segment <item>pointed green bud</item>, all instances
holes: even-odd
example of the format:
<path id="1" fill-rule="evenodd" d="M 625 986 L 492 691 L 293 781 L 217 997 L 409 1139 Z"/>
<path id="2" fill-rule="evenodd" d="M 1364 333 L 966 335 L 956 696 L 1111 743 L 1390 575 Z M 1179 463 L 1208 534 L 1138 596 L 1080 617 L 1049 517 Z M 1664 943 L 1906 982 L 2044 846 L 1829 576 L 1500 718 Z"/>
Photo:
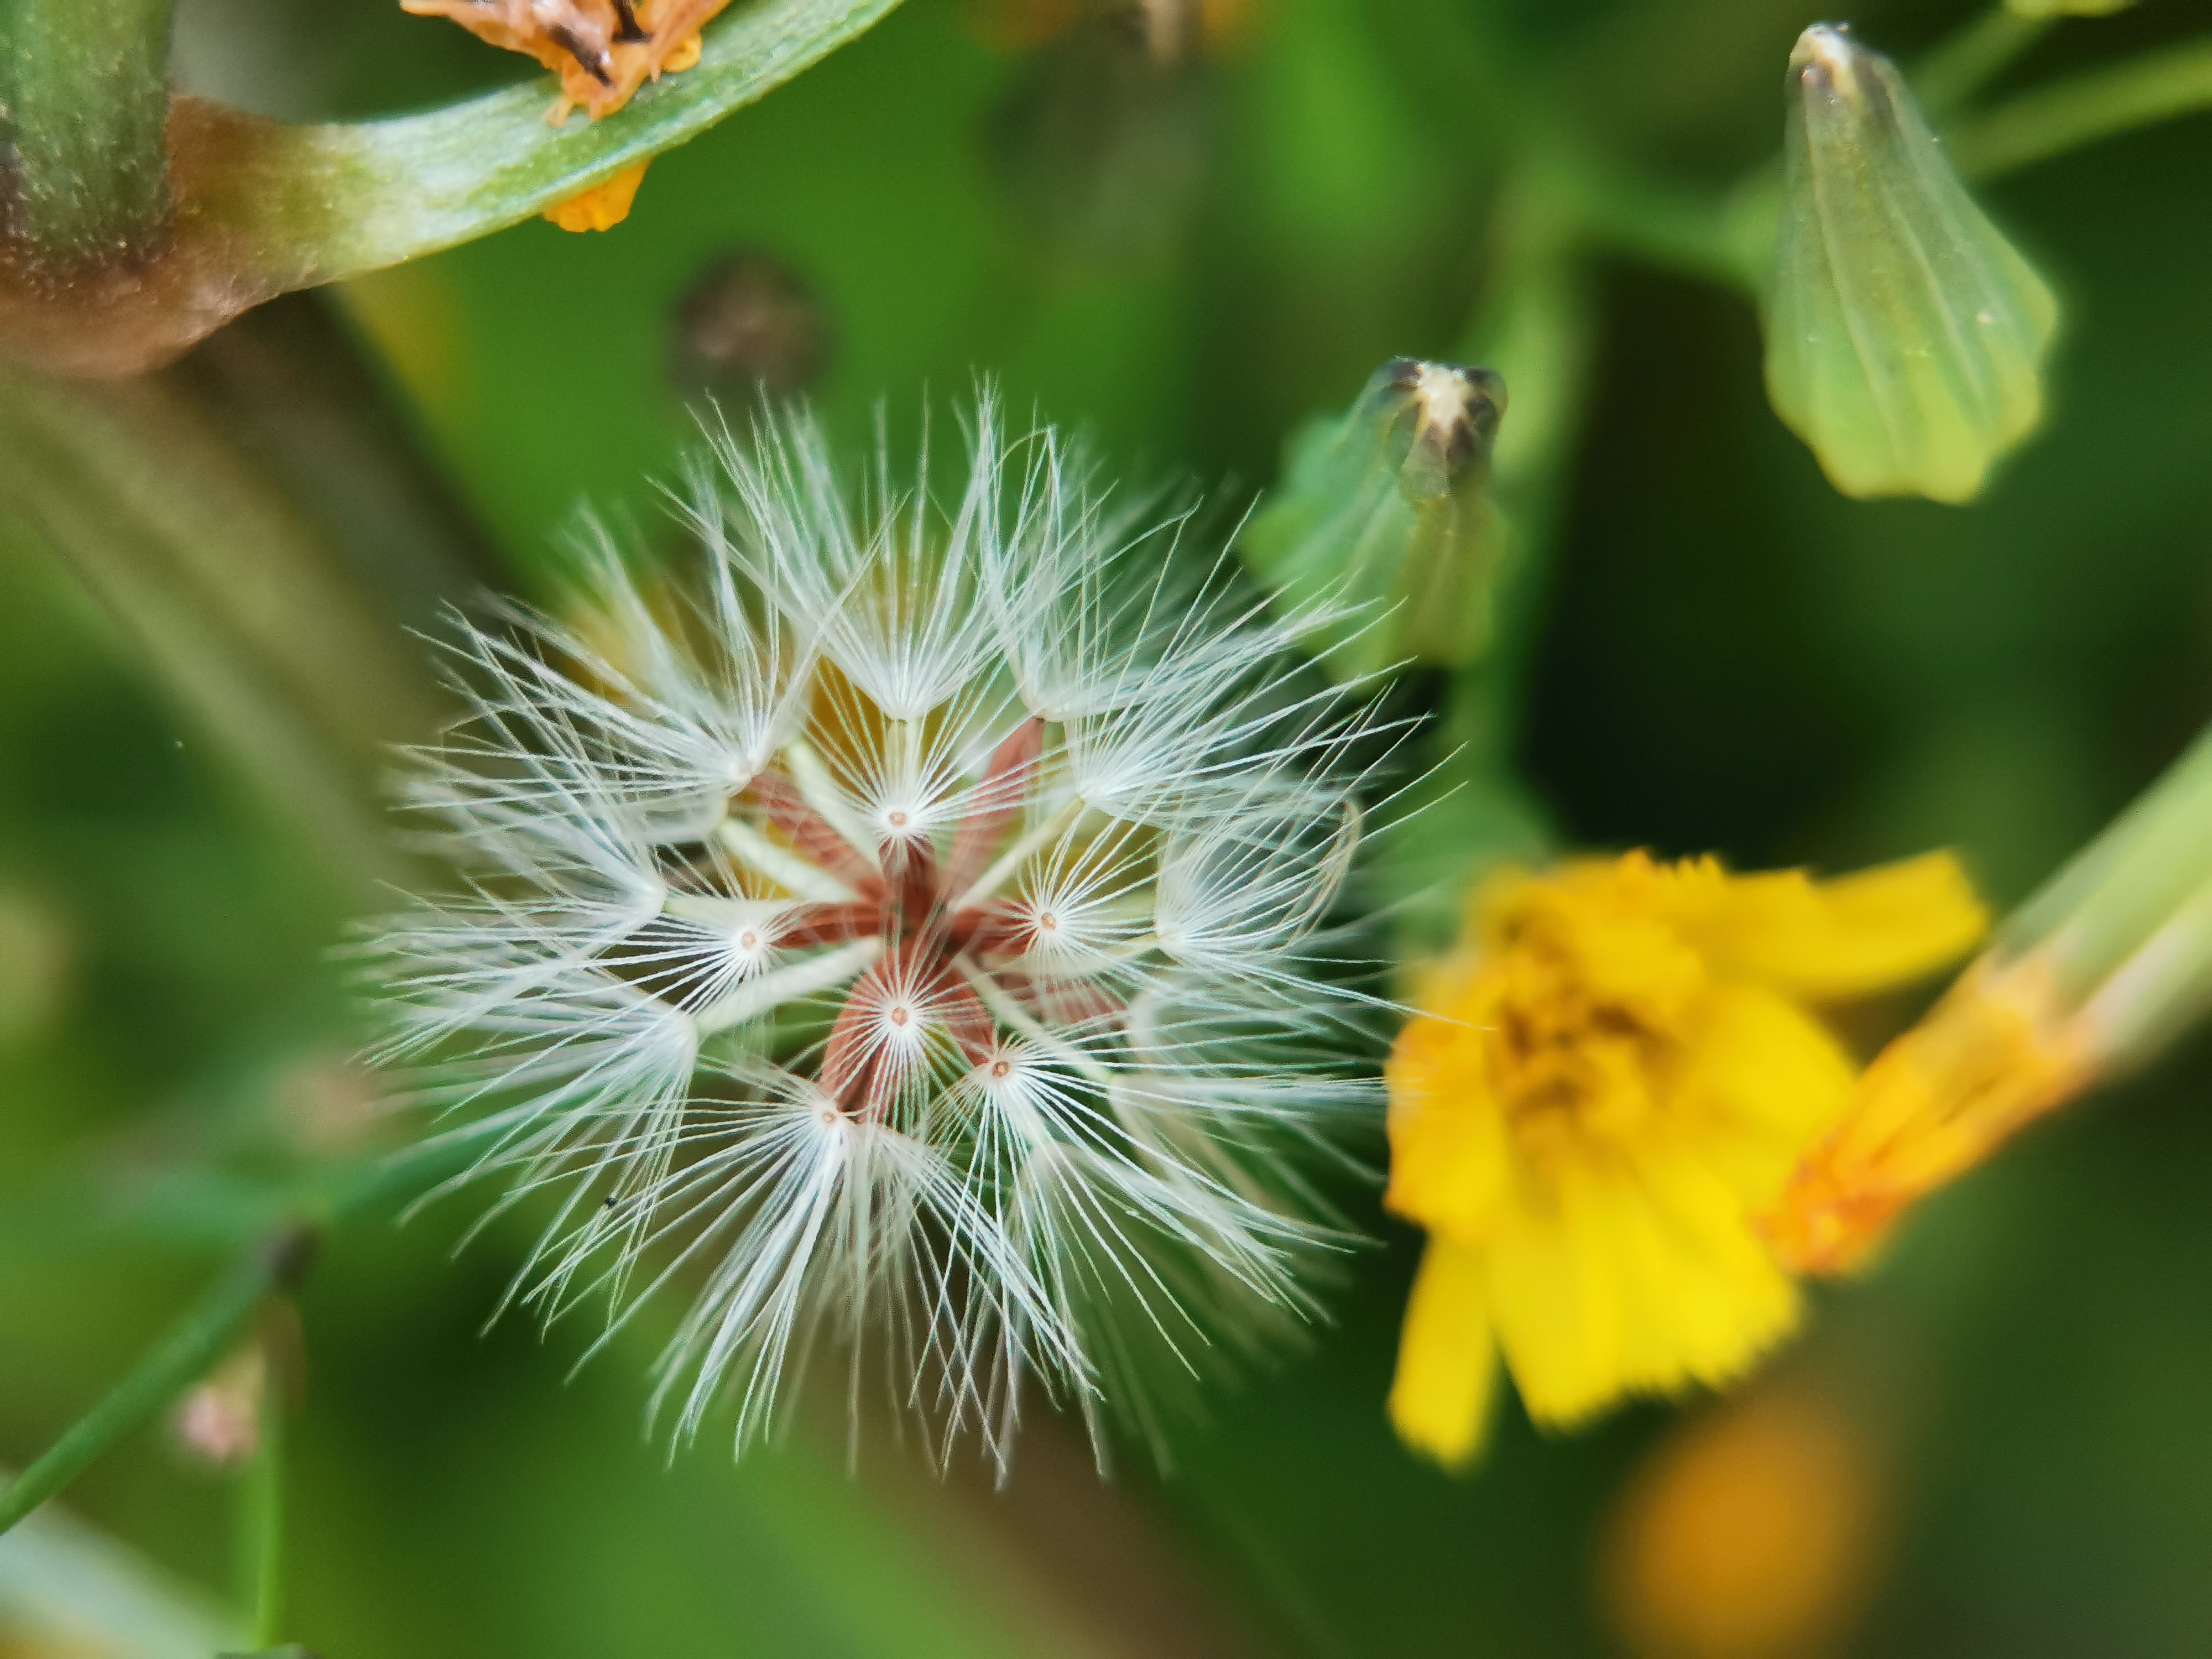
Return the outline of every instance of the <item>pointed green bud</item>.
<path id="1" fill-rule="evenodd" d="M 1973 202 L 1893 64 L 1856 44 L 1841 27 L 1820 24 L 1803 32 L 1790 58 L 1784 202 L 1767 325 L 1766 382 L 1775 410 L 1810 445 L 1835 487 L 1852 497 L 1917 495 L 1956 504 L 1976 495 L 1992 461 L 2034 428 L 2042 411 L 2041 374 L 2058 311 L 2050 290 Z"/>
<path id="2" fill-rule="evenodd" d="M 1492 449 L 1507 400 L 1503 380 L 1489 369 L 1398 358 L 1381 367 L 1346 416 L 1310 422 L 1291 442 L 1282 483 L 1245 531 L 1241 545 L 1247 564 L 1288 609 L 1355 610 L 1321 627 L 1316 647 L 1333 676 L 1348 679 L 1405 659 L 1452 668 L 1473 660 L 1486 645 L 1503 528 L 1486 494 Z"/>

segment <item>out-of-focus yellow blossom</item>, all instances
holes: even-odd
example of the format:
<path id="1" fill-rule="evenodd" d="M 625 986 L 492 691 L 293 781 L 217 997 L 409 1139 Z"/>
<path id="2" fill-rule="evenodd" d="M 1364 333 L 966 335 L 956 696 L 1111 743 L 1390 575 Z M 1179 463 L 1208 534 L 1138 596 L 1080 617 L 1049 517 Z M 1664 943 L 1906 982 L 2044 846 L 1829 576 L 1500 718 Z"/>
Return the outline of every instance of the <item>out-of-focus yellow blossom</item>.
<path id="1" fill-rule="evenodd" d="M 649 162 L 642 161 L 546 210 L 543 216 L 563 230 L 578 233 L 609 230 L 627 218 Z"/>
<path id="2" fill-rule="evenodd" d="M 1792 1327 L 1797 1310 L 1794 1285 L 1753 1226 L 1806 1149 L 1850 1099 L 1856 1070 L 1812 1005 L 1872 993 L 1923 975 L 1967 951 L 1984 930 L 1985 914 L 1954 860 L 1937 854 L 1821 883 L 1798 871 L 1735 876 L 1711 858 L 1666 865 L 1638 853 L 1497 879 L 1472 898 L 1462 949 L 1425 974 L 1388 1068 L 1392 1158 L 1389 1207 L 1428 1229 L 1430 1239 L 1407 1312 L 1389 1412 L 1407 1443 L 1450 1465 L 1479 1449 L 1500 1355 L 1539 1421 L 1571 1425 L 1631 1394 L 1726 1381 Z"/>
<path id="3" fill-rule="evenodd" d="M 1613 1518 L 1603 1559 L 1605 1602 L 1628 1651 L 1642 1659 L 1796 1659 L 1828 1650 L 1863 1611 L 1872 1582 L 1884 1506 L 1879 1453 L 1867 1431 L 1832 1401 L 1801 1383 L 1761 1388 L 1682 1426 L 1661 1443 L 1627 1484 Z"/>

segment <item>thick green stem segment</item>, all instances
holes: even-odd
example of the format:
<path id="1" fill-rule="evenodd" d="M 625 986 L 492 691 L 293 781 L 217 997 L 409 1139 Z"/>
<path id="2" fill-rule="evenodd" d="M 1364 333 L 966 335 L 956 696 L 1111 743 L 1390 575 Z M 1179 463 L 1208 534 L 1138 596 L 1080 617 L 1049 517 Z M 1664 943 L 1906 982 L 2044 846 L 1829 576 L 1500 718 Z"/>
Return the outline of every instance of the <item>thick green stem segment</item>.
<path id="1" fill-rule="evenodd" d="M 172 0 L 0 0 L 0 120 L 15 150 L 13 176 L 0 183 L 0 212 L 10 237 L 38 267 L 143 260 L 157 245 L 171 207 L 165 131 L 168 99 L 166 74 Z"/>
<path id="2" fill-rule="evenodd" d="M 2212 106 L 2212 40 L 2200 40 L 2041 87 L 2021 94 L 1951 134 L 1951 146 L 1956 163 L 1968 177 L 1990 178 L 2133 129 Z"/>
<path id="3" fill-rule="evenodd" d="M 134 1370 L 0 1494 L 0 1533 L 4 1533 L 63 1488 L 124 1436 L 145 1425 L 220 1358 L 240 1324 L 270 1291 L 297 1281 L 310 1258 L 312 1235 L 302 1229 L 289 1227 L 251 1249 L 209 1291 L 173 1332 L 144 1358 Z"/>

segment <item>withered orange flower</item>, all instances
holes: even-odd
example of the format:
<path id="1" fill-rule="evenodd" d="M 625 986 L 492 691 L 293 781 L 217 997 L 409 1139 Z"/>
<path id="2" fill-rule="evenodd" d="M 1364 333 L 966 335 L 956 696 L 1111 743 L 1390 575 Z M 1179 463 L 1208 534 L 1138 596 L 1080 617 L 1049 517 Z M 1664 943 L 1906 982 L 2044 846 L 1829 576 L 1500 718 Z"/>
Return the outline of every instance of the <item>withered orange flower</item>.
<path id="1" fill-rule="evenodd" d="M 494 46 L 529 55 L 561 77 L 562 92 L 549 118 L 561 125 L 572 108 L 580 105 L 595 119 L 623 108 L 645 82 L 688 68 L 699 61 L 701 29 L 728 3 L 728 0 L 399 0 L 404 9 L 414 15 L 448 17 Z"/>

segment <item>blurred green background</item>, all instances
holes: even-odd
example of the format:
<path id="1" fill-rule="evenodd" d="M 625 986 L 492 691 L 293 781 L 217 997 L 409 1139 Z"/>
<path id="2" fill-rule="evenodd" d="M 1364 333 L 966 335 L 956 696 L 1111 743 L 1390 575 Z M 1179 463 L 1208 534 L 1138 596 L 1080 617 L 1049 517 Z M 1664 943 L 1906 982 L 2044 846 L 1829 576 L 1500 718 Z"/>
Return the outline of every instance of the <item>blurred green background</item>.
<path id="1" fill-rule="evenodd" d="M 383 1201 L 337 1228 L 301 1297 L 308 1380 L 290 1474 L 289 1631 L 331 1659 L 533 1659 L 618 1655 L 1799 1653 L 2108 1656 L 2212 1653 L 2212 1056 L 2202 1043 L 2049 1126 L 1926 1210 L 1871 1280 L 1834 1291 L 1764 1388 L 1819 1399 L 1864 1482 L 1862 1547 L 1830 1627 L 1778 1649 L 1656 1629 L 1622 1587 L 1638 1484 L 1711 1404 L 1634 1407 L 1571 1439 L 1508 1424 L 1482 1469 L 1453 1480 L 1399 1449 L 1381 1413 L 1417 1238 L 1356 1186 L 1340 1198 L 1385 1243 L 1355 1259 L 1307 1351 L 1216 1386 L 1155 1460 L 1128 1443 L 1102 1486 L 1070 1426 L 1039 1419 L 1003 1495 L 970 1469 L 940 1485 L 881 1438 L 848 1478 L 835 1413 L 807 1417 L 789 1448 L 734 1468 L 713 1439 L 674 1456 L 640 1432 L 648 1328 L 568 1378 L 587 1331 L 484 1322 L 528 1237 L 508 1228 L 450 1258 L 474 1200 L 438 1205 L 400 1228 Z M 811 392 L 848 440 L 994 376 L 1012 405 L 1088 431 L 1118 466 L 1194 476 L 1234 512 L 1271 481 L 1288 431 L 1346 403 L 1385 356 L 1452 354 L 1482 297 L 1500 188 L 1531 134 L 1565 125 L 1685 180 L 1720 188 L 1775 150 L 1790 43 L 1815 15 L 1778 0 L 1255 0 L 1213 9 L 1211 45 L 1165 69 L 1040 0 L 912 0 L 871 35 L 653 167 L 629 222 L 599 236 L 532 223 L 346 289 L 285 301 L 244 325 L 396 453 L 461 571 L 540 594 L 580 502 L 653 538 L 698 395 L 696 285 L 742 253 L 811 330 Z M 1985 199 L 2066 299 L 2051 420 L 1972 507 L 1844 501 L 1765 405 L 1755 315 L 1739 296 L 1630 264 L 1599 264 L 1589 399 L 1545 568 L 1516 758 L 1568 842 L 1839 868 L 1955 844 L 2001 907 L 2019 898 L 2148 781 L 2212 713 L 2212 120 L 2121 138 L 2008 178 Z M 23 1464 L 117 1375 L 317 1157 L 363 1145 L 344 924 L 379 901 L 274 812 L 146 674 L 135 646 L 22 521 L 0 532 L 0 1462 Z M 380 0 L 179 0 L 177 73 L 187 87 L 288 118 L 388 112 L 514 78 L 520 62 Z M 67 1504 L 207 1598 L 233 1595 L 238 1487 L 149 1429 L 93 1468 Z M 2011 73 L 2018 82 L 2203 29 L 2202 0 L 2061 27 Z M 1969 11 L 1892 0 L 1852 15 L 1860 37 L 1907 62 Z M 0 1630 L 6 1659 L 100 1651 Z"/>

